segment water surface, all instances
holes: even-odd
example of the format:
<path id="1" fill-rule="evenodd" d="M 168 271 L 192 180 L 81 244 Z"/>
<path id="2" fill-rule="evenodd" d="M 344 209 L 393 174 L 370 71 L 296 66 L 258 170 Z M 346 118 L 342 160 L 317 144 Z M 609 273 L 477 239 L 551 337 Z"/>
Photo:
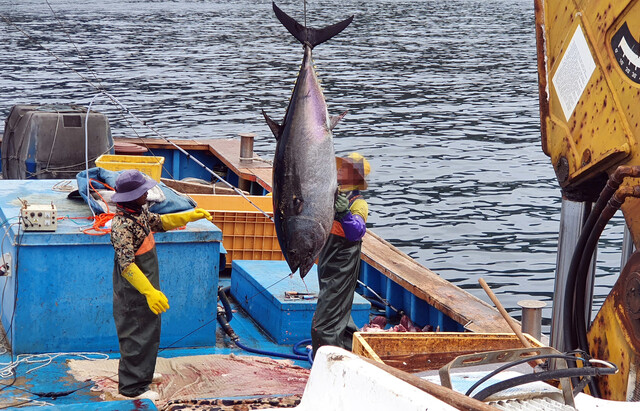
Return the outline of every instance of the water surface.
<path id="1" fill-rule="evenodd" d="M 370 160 L 373 170 L 367 195 L 370 211 L 369 228 L 438 274 L 490 303 L 477 281 L 482 276 L 513 315 L 519 318 L 518 300 L 535 298 L 547 302 L 544 331 L 549 330 L 560 208 L 560 192 L 549 160 L 541 151 L 539 123 L 533 1 L 529 0 L 417 0 L 407 1 L 308 1 L 307 24 L 316 27 L 333 24 L 355 13 L 354 22 L 341 35 L 314 49 L 314 58 L 331 114 L 350 112 L 334 131 L 337 154 L 359 151 Z M 263 109 L 277 120 L 283 117 L 302 56 L 302 47 L 274 17 L 270 1 L 140 1 L 0 0 L 0 13 L 13 23 L 0 22 L 0 114 L 4 119 L 14 104 L 35 103 L 89 104 L 97 93 L 89 82 L 105 88 L 133 112 L 168 138 L 229 138 L 245 132 L 256 133 L 255 151 L 266 159 L 272 159 L 276 143 L 259 111 Z M 600 266 L 596 302 L 606 294 L 618 271 L 619 217 L 614 228 L 607 231 L 599 256 Z M 153 136 L 145 127 L 129 128 L 114 105 L 102 97 L 95 99 L 95 108 L 110 115 L 114 137 Z M 304 22 L 302 1 L 282 0 L 278 6 L 298 20 Z"/>

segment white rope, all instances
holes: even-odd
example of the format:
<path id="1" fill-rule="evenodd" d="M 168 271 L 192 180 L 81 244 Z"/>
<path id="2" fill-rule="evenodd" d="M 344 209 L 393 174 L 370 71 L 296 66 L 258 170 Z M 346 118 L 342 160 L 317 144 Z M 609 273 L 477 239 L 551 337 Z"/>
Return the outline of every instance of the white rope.
<path id="1" fill-rule="evenodd" d="M 11 378 L 14 374 L 14 370 L 21 364 L 27 365 L 40 364 L 37 366 L 31 368 L 26 371 L 27 374 L 49 365 L 56 359 L 62 356 L 74 357 L 79 357 L 86 360 L 93 361 L 108 359 L 110 358 L 107 354 L 95 352 L 80 352 L 78 353 L 56 353 L 34 354 L 20 354 L 17 356 L 15 361 L 4 363 L 0 362 L 4 367 L 0 368 L 0 377 L 4 379 Z"/>
<path id="2" fill-rule="evenodd" d="M 33 406 L 38 406 L 42 407 L 47 406 L 55 406 L 55 404 L 48 402 L 45 401 L 32 399 L 24 397 L 14 397 L 14 399 L 20 401 L 24 401 L 24 405 Z M 21 404 L 16 404 L 19 405 L 23 405 Z"/>

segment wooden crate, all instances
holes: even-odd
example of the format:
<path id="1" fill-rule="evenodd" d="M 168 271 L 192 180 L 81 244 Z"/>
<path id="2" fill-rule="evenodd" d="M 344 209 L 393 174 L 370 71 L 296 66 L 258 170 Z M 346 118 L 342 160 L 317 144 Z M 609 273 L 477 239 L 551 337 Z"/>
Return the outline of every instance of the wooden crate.
<path id="1" fill-rule="evenodd" d="M 439 369 L 460 355 L 471 354 L 479 352 L 518 348 L 526 348 L 514 334 L 502 333 L 458 333 L 436 332 L 376 332 L 370 333 L 356 332 L 353 338 L 353 352 L 362 356 L 411 373 Z M 545 346 L 529 334 L 524 334 L 528 341 L 535 347 Z"/>

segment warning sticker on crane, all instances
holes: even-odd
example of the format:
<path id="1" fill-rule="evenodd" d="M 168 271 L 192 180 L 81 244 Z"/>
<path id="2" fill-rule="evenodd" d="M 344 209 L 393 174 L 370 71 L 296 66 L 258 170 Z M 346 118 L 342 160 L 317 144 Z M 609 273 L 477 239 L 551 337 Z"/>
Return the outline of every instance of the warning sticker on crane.
<path id="1" fill-rule="evenodd" d="M 553 84 L 560 102 L 565 118 L 568 120 L 572 114 L 589 81 L 589 80 L 595 69 L 595 63 L 581 27 L 578 26 L 564 54 L 552 79 Z"/>

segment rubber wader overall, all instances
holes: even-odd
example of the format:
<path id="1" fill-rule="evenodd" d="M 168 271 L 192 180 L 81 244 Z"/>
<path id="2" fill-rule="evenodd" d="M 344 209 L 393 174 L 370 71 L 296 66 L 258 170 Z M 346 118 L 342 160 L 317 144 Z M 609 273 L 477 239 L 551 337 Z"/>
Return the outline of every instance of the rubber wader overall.
<path id="1" fill-rule="evenodd" d="M 352 337 L 357 328 L 351 316 L 351 311 L 359 273 L 361 246 L 362 241 L 350 241 L 343 237 L 331 233 L 320 255 L 318 262 L 319 295 L 318 302 L 312 323 L 311 337 L 314 349 L 313 356 L 315 357 L 317 348 L 324 345 L 331 345 L 352 350 Z"/>
<path id="2" fill-rule="evenodd" d="M 119 341 L 121 357 L 119 364 L 119 391 L 123 396 L 134 397 L 147 391 L 152 381 L 159 346 L 161 329 L 161 316 L 153 313 L 147 304 L 146 297 L 133 287 L 122 275 L 121 270 L 117 261 L 114 265 L 113 280 L 113 313 Z M 157 255 L 153 234 L 149 232 L 143 243 L 135 254 L 135 263 L 148 278 L 153 287 L 160 290 L 159 281 L 159 271 Z"/>

